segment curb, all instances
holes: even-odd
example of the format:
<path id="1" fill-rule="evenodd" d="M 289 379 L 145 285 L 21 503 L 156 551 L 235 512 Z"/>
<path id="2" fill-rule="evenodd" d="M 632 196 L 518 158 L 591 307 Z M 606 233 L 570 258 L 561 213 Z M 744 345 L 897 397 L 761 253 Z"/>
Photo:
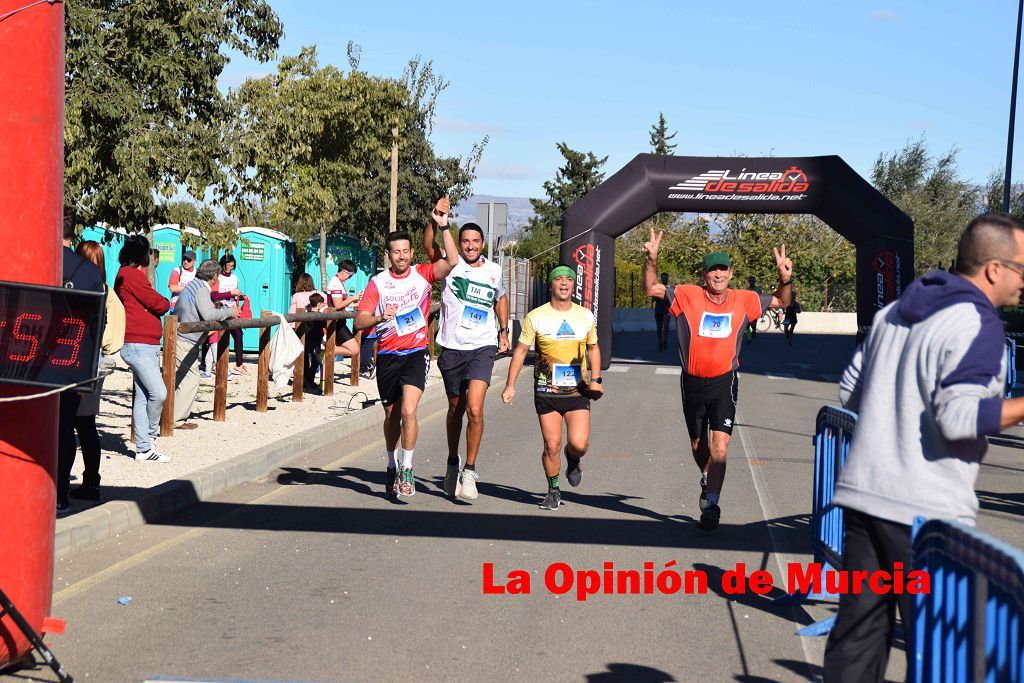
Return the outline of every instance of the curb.
<path id="1" fill-rule="evenodd" d="M 104 540 L 186 509 L 242 484 L 262 479 L 281 465 L 322 449 L 348 436 L 383 424 L 385 414 L 380 409 L 364 410 L 346 415 L 217 464 L 208 466 L 180 479 L 169 481 L 149 489 L 136 501 L 110 501 L 71 516 L 55 520 L 54 559 L 63 559 Z M 508 357 L 496 359 L 491 383 L 507 374 Z M 443 397 L 443 381 L 426 386 L 423 399 Z"/>

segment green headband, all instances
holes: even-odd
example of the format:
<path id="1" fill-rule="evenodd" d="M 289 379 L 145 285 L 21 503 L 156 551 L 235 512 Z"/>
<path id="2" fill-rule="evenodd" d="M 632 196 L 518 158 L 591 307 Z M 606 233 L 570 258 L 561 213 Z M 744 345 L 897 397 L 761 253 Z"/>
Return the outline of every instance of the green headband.
<path id="1" fill-rule="evenodd" d="M 559 265 L 552 269 L 549 274 L 549 280 L 554 280 L 555 278 L 564 276 L 576 280 L 576 273 L 570 267 L 563 265 Z"/>

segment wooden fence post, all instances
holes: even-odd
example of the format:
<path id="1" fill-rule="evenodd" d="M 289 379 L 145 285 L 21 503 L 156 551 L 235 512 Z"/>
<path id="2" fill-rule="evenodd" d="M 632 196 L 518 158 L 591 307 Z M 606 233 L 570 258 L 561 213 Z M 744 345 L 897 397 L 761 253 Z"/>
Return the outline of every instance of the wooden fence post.
<path id="1" fill-rule="evenodd" d="M 356 351 L 351 358 L 350 386 L 355 387 L 359 385 L 360 370 L 361 364 L 361 350 L 363 331 L 358 331 L 355 333 Z M 353 328 L 355 328 L 353 319 Z"/>
<path id="2" fill-rule="evenodd" d="M 435 338 L 437 322 L 437 318 L 435 316 L 428 325 L 428 337 L 429 355 L 432 362 L 436 360 L 435 345 Z"/>
<path id="3" fill-rule="evenodd" d="M 225 422 L 227 397 L 227 386 L 229 367 L 229 345 L 231 338 L 228 330 L 220 330 L 217 349 L 217 359 L 214 398 L 213 421 Z"/>
<path id="4" fill-rule="evenodd" d="M 296 332 L 303 349 L 302 353 L 295 363 L 293 373 L 293 391 L 292 398 L 293 402 L 302 402 L 303 398 L 304 382 L 305 347 L 306 327 L 306 323 L 300 322 Z"/>
<path id="5" fill-rule="evenodd" d="M 343 320 L 332 320 L 327 322 L 325 344 L 323 361 L 321 370 L 322 386 L 323 396 L 334 396 L 335 354 L 336 332 L 339 324 L 344 324 Z M 328 307 L 327 311 L 332 312 L 337 309 Z"/>
<path id="6" fill-rule="evenodd" d="M 269 374 L 270 352 L 271 326 L 260 328 L 260 334 L 257 379 L 256 412 L 267 412 L 269 392 Z M 268 311 L 263 311 L 260 318 L 269 318 L 274 316 Z"/>
<path id="7" fill-rule="evenodd" d="M 164 317 L 163 344 L 163 365 L 162 372 L 166 393 L 166 397 L 163 405 L 160 422 L 159 433 L 160 438 L 173 436 L 174 428 L 175 399 L 175 390 L 177 330 L 177 318 L 174 314 Z"/>

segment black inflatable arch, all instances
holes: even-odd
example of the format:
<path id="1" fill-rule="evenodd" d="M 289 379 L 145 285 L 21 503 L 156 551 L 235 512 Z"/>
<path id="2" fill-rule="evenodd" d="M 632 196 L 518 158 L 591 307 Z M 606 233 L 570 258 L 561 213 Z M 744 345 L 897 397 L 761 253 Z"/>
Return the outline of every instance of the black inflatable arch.
<path id="1" fill-rule="evenodd" d="M 615 238 L 659 212 L 813 213 L 856 246 L 857 326 L 868 327 L 875 312 L 899 296 L 913 278 L 913 222 L 838 156 L 804 157 L 681 157 L 641 154 L 563 213 L 561 260 L 577 268 L 577 281 L 573 299 L 596 314 L 604 367 L 610 363 L 611 351 Z M 800 244 L 791 246 L 799 279 Z"/>

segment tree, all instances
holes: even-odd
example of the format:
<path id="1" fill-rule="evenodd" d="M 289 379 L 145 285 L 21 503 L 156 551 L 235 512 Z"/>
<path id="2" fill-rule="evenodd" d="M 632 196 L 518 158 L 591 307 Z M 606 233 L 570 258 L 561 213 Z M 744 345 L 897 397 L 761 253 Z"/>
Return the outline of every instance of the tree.
<path id="1" fill-rule="evenodd" d="M 607 156 L 599 159 L 591 152 L 581 152 L 571 149 L 565 142 L 556 144 L 565 161 L 564 165 L 557 170 L 554 179 L 543 184 L 547 199 L 529 199 L 535 214 L 529 221 L 517 246 L 517 256 L 535 259 L 544 270 L 558 262 L 559 253 L 555 247 L 559 244 L 562 213 L 599 185 L 604 180 L 604 174 L 600 169 L 607 160 Z"/>
<path id="2" fill-rule="evenodd" d="M 1003 167 L 993 170 L 989 177 L 984 199 L 985 208 L 989 211 L 1003 211 L 1003 191 L 1005 171 Z M 1009 213 L 1019 220 L 1024 220 L 1024 184 L 1016 183 L 1011 183 L 1010 192 L 1010 202 Z"/>
<path id="3" fill-rule="evenodd" d="M 416 57 L 409 61 L 401 77 L 405 99 L 402 104 L 404 116 L 398 139 L 399 156 L 397 229 L 413 232 L 422 229 L 429 211 L 439 197 L 448 194 L 454 206 L 471 195 L 476 169 L 488 140 L 486 136 L 472 147 L 466 156 L 438 156 L 430 140 L 438 98 L 448 86 L 448 81 L 434 71 L 432 62 Z M 341 228 L 369 243 L 382 241 L 387 232 L 390 188 L 390 158 L 372 157 L 343 198 Z"/>
<path id="4" fill-rule="evenodd" d="M 66 13 L 65 200 L 85 221 L 145 230 L 166 218 L 166 200 L 183 192 L 200 204 L 210 187 L 222 185 L 223 175 L 220 130 L 231 114 L 216 82 L 228 60 L 228 48 L 263 62 L 272 57 L 284 29 L 266 0 L 176 0 L 172 2 L 125 2 L 121 0 L 74 0 Z"/>
<path id="5" fill-rule="evenodd" d="M 677 132 L 673 132 L 670 136 L 668 133 L 667 123 L 664 117 L 663 113 L 659 113 L 659 118 L 657 123 L 653 125 L 650 134 L 650 141 L 652 153 L 660 155 L 672 155 L 677 146 L 676 144 L 670 144 L 670 141 L 676 137 Z"/>
<path id="6" fill-rule="evenodd" d="M 271 220 L 277 224 L 288 222 L 291 237 L 301 244 L 318 232 L 321 239 L 321 279 L 326 283 L 325 234 L 338 225 L 367 164 L 375 158 L 384 159 L 390 153 L 391 127 L 404 124 L 406 94 L 401 84 L 394 80 L 370 76 L 358 70 L 358 50 L 349 44 L 351 70 L 347 74 L 332 65 L 319 66 L 315 47 L 303 47 L 299 55 L 282 59 L 275 74 L 248 80 L 228 97 L 235 115 L 225 135 L 231 154 L 232 190 L 238 203 L 256 203 L 272 208 Z"/>
<path id="7" fill-rule="evenodd" d="M 923 137 L 905 145 L 903 149 L 888 156 L 880 152 L 872 171 L 872 181 L 876 188 L 913 220 L 915 228 L 915 270 L 917 277 L 936 267 L 947 268 L 955 257 L 957 239 L 964 226 L 977 215 L 980 205 L 978 188 L 959 179 L 957 168 L 958 149 L 954 148 L 936 157 L 928 149 Z"/>

